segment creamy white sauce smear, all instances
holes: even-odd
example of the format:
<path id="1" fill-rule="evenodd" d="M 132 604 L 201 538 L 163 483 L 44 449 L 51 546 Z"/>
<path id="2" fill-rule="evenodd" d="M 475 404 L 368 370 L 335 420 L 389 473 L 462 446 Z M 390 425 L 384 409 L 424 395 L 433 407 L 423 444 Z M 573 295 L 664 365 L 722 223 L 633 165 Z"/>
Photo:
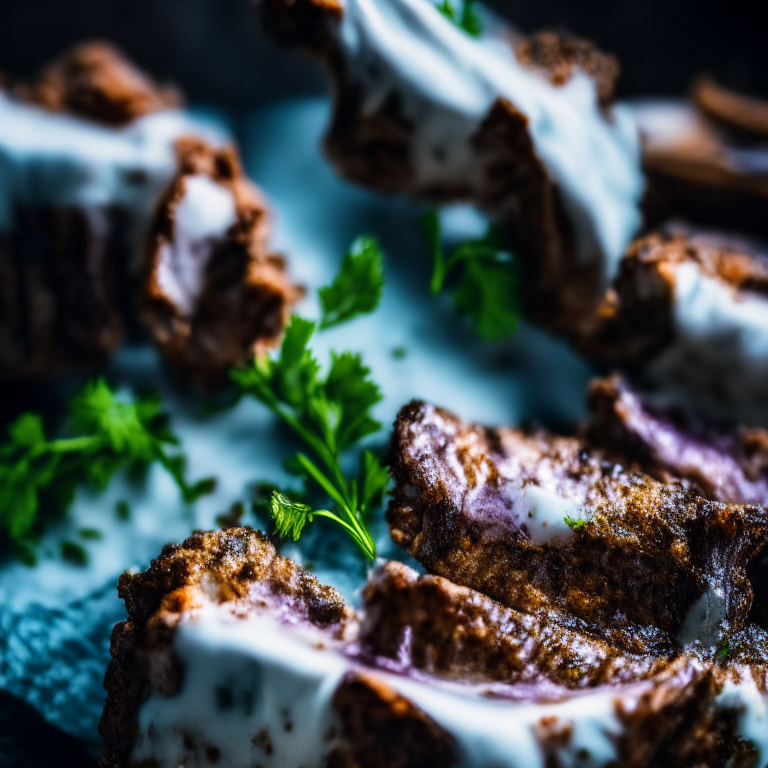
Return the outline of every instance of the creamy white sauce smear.
<path id="1" fill-rule="evenodd" d="M 184 311 L 191 312 L 203 286 L 204 274 L 214 250 L 225 238 L 228 230 L 237 220 L 236 205 L 233 193 L 230 189 L 219 184 L 207 175 L 200 174 L 183 178 L 184 194 L 174 209 L 173 240 L 160 246 L 157 278 L 161 288 Z"/>
<path id="2" fill-rule="evenodd" d="M 604 766 L 617 758 L 615 742 L 623 730 L 615 712 L 618 701 L 630 712 L 643 686 L 574 696 L 554 704 L 534 704 L 484 697 L 479 687 L 416 680 L 362 667 L 333 649 L 318 647 L 317 640 L 262 615 L 236 619 L 225 607 L 206 606 L 195 616 L 184 619 L 175 638 L 174 651 L 185 667 L 181 690 L 169 698 L 154 694 L 140 707 L 139 732 L 132 756 L 134 763 L 154 756 L 162 768 L 211 764 L 205 749 L 213 746 L 218 753 L 217 767 L 241 768 L 256 764 L 269 768 L 319 768 L 333 741 L 327 737 L 334 723 L 330 700 L 345 673 L 357 670 L 377 677 L 417 705 L 455 739 L 460 768 L 544 768 L 545 758 L 539 739 L 542 718 L 552 718 L 573 729 L 569 742 L 557 750 L 564 766 Z M 191 755 L 184 745 L 184 733 L 194 735 L 197 748 Z"/>
<path id="3" fill-rule="evenodd" d="M 586 511 L 582 506 L 552 490 L 533 484 L 528 484 L 519 489 L 522 516 L 520 520 L 526 527 L 533 543 L 537 545 L 546 544 L 564 544 L 573 538 L 574 532 L 565 518 L 575 521 L 586 519 Z"/>
<path id="4" fill-rule="evenodd" d="M 363 83 L 366 110 L 374 111 L 393 92 L 400 96 L 405 117 L 414 125 L 411 161 L 419 189 L 464 183 L 479 184 L 480 162 L 470 140 L 498 97 L 506 98 L 527 117 L 535 151 L 553 181 L 558 185 L 576 234 L 578 257 L 584 261 L 601 260 L 607 280 L 614 276 L 619 259 L 641 222 L 639 204 L 643 189 L 639 141 L 634 121 L 625 107 L 615 106 L 609 118 L 601 111 L 594 82 L 582 73 L 576 73 L 566 85 L 558 87 L 520 65 L 508 43 L 499 39 L 470 37 L 448 20 L 427 0 L 345 0 L 343 18 L 339 33 L 350 70 Z"/>
<path id="5" fill-rule="evenodd" d="M 724 592 L 721 587 L 711 586 L 692 604 L 677 635 L 678 642 L 682 647 L 698 640 L 705 647 L 710 647 L 718 643 L 722 635 L 722 625 L 727 617 L 727 604 Z"/>
<path id="6" fill-rule="evenodd" d="M 716 278 L 704 275 L 695 263 L 686 262 L 676 267 L 673 312 L 674 340 L 649 367 L 650 376 L 675 396 L 693 404 L 710 414 L 752 424 L 768 425 L 768 298 L 744 293 L 738 296 L 731 287 Z"/>

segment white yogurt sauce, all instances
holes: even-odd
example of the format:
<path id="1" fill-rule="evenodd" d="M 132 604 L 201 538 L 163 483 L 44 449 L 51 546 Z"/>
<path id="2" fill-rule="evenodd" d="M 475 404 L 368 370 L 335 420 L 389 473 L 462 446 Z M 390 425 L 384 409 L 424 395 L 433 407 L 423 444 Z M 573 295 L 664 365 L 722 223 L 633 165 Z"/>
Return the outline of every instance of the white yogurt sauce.
<path id="1" fill-rule="evenodd" d="M 478 687 L 437 682 L 428 683 L 362 667 L 331 648 L 321 648 L 316 639 L 262 616 L 234 618 L 225 607 L 208 606 L 181 624 L 174 641 L 174 651 L 184 665 L 182 690 L 170 698 L 154 694 L 140 707 L 139 732 L 132 756 L 134 763 L 153 756 L 161 767 L 207 765 L 205 747 L 215 747 L 219 755 L 217 767 L 238 768 L 256 764 L 269 768 L 319 768 L 331 744 L 327 736 L 334 722 L 330 701 L 345 672 L 357 670 L 378 677 L 418 706 L 455 739 L 459 767 L 470 768 L 544 768 L 545 758 L 540 742 L 542 718 L 552 718 L 573 729 L 569 742 L 557 750 L 563 766 L 604 766 L 617 758 L 615 742 L 623 730 L 616 714 L 618 704 L 631 711 L 643 686 L 574 696 L 559 703 L 538 705 L 486 697 Z M 184 760 L 184 733 L 193 735 L 199 748 L 196 758 Z"/>
<path id="2" fill-rule="evenodd" d="M 340 654 L 322 650 L 295 631 L 285 629 L 272 619 L 262 616 L 239 619 L 224 610 L 209 606 L 181 626 L 175 639 L 174 651 L 184 665 L 182 690 L 172 698 L 154 695 L 142 706 L 139 716 L 139 732 L 132 756 L 135 763 L 154 758 L 161 768 L 215 764 L 221 768 L 259 765 L 265 768 L 320 768 L 328 748 L 326 737 L 333 723 L 330 701 L 349 664 Z M 183 760 L 188 753 L 184 739 L 185 734 L 193 735 L 199 748 L 198 760 Z M 206 759 L 206 748 L 217 748 L 220 756 L 217 761 Z"/>
<path id="3" fill-rule="evenodd" d="M 222 133 L 199 122 L 180 110 L 164 110 L 138 118 L 124 127 L 114 128 L 68 114 L 50 112 L 40 107 L 18 102 L 0 90 L 0 233 L 13 231 L 15 210 L 18 205 L 35 206 L 116 207 L 128 213 L 134 247 L 138 248 L 150 215 L 158 197 L 177 170 L 175 141 L 185 135 L 198 135 L 216 144 L 223 141 Z"/>
<path id="4" fill-rule="evenodd" d="M 727 680 L 722 691 L 716 699 L 717 706 L 724 709 L 737 709 L 740 713 L 738 719 L 738 733 L 739 737 L 752 743 L 757 750 L 758 758 L 757 768 L 768 768 L 768 694 L 761 693 L 750 671 L 743 669 L 738 682 Z"/>
<path id="5" fill-rule="evenodd" d="M 718 279 L 704 275 L 696 263 L 686 262 L 676 268 L 673 311 L 674 340 L 649 367 L 649 373 L 654 380 L 669 390 L 671 396 L 696 405 L 710 414 L 752 424 L 768 425 L 768 298 L 743 293 L 739 295 L 729 286 Z"/>
<path id="6" fill-rule="evenodd" d="M 535 545 L 548 544 L 565 544 L 573 538 L 574 532 L 566 521 L 566 516 L 574 521 L 586 519 L 588 513 L 583 506 L 553 490 L 529 483 L 522 487 L 517 483 L 510 483 L 505 490 L 505 494 L 513 506 L 513 512 L 516 524 L 524 526 L 527 530 L 531 540 Z"/>
<path id="7" fill-rule="evenodd" d="M 499 39 L 473 39 L 450 22 L 427 0 L 346 0 L 339 34 L 349 67 L 364 86 L 366 110 L 375 110 L 391 92 L 400 95 L 405 116 L 414 126 L 411 160 L 418 188 L 426 189 L 444 184 L 479 183 L 480 163 L 470 140 L 498 97 L 506 98 L 527 117 L 536 153 L 560 191 L 576 233 L 578 257 L 584 261 L 601 260 L 607 280 L 613 276 L 623 251 L 641 224 L 639 204 L 643 189 L 638 135 L 629 111 L 617 106 L 609 118 L 600 109 L 595 85 L 584 73 L 577 73 L 566 85 L 558 87 L 521 66 L 509 45 Z"/>
<path id="8" fill-rule="evenodd" d="M 628 711 L 634 707 L 636 693 L 624 692 L 624 697 L 613 691 L 594 692 L 576 696 L 555 704 L 536 704 L 483 697 L 476 690 L 462 691 L 461 686 L 427 684 L 409 679 L 388 677 L 387 682 L 414 703 L 455 739 L 458 753 L 457 768 L 545 768 L 545 754 L 539 739 L 547 739 L 540 723 L 549 718 L 559 726 L 572 728 L 571 736 L 566 744 L 553 749 L 564 767 L 597 768 L 610 764 L 617 759 L 616 742 L 624 730 L 615 713 L 620 702 Z"/>
<path id="9" fill-rule="evenodd" d="M 727 617 L 727 605 L 724 592 L 721 587 L 711 586 L 695 601 L 689 610 L 678 633 L 677 640 L 683 646 L 698 640 L 705 647 L 710 647 L 718 643 L 722 635 L 722 625 Z"/>
<path id="10" fill-rule="evenodd" d="M 161 288 L 184 312 L 191 312 L 203 286 L 204 274 L 215 248 L 225 237 L 228 230 L 237 220 L 236 205 L 233 193 L 230 189 L 217 183 L 207 175 L 200 174 L 183 178 L 184 194 L 176 205 L 172 241 L 163 243 L 160 247 L 157 278 Z"/>

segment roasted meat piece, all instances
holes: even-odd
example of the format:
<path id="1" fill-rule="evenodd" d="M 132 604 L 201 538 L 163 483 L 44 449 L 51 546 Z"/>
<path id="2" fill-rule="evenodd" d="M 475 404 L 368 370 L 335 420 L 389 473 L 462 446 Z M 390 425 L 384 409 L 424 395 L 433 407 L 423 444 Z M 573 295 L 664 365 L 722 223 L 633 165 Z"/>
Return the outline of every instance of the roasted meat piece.
<path id="1" fill-rule="evenodd" d="M 526 261 L 537 299 L 532 305 L 552 327 L 565 332 L 590 321 L 624 250 L 640 224 L 639 202 L 644 188 L 635 126 L 623 109 L 610 106 L 618 64 L 586 41 L 545 32 L 524 39 L 495 22 L 475 39 L 444 17 L 429 0 L 299 0 L 260 0 L 259 7 L 264 26 L 280 43 L 305 49 L 325 64 L 333 81 L 334 111 L 325 146 L 331 161 L 346 178 L 389 193 L 403 193 L 438 201 L 465 200 L 481 207 L 510 228 Z"/>
<path id="2" fill-rule="evenodd" d="M 365 654 L 445 679 L 493 686 L 516 685 L 522 691 L 535 689 L 556 691 L 559 687 L 577 690 L 605 684 L 627 683 L 649 678 L 667 666 L 670 660 L 666 655 L 650 656 L 627 654 L 598 638 L 553 623 L 545 616 L 538 616 L 504 607 L 496 601 L 472 589 L 458 585 L 440 576 L 418 575 L 411 569 L 397 562 L 389 562 L 372 574 L 364 595 L 365 611 L 361 626 L 359 643 Z"/>
<path id="3" fill-rule="evenodd" d="M 295 739 L 292 730 L 312 726 L 304 717 L 312 712 L 311 683 L 306 691 L 307 701 L 290 701 L 302 688 L 269 691 L 270 673 L 279 685 L 281 669 L 287 668 L 283 683 L 291 684 L 290 664 L 298 661 L 295 679 L 300 680 L 302 660 L 290 657 L 301 645 L 301 635 L 292 641 L 291 631 L 284 631 L 286 645 L 280 648 L 281 621 L 304 631 L 310 640 L 305 654 L 312 658 L 311 642 L 334 648 L 354 627 L 354 615 L 335 590 L 323 586 L 293 563 L 279 556 L 266 537 L 245 529 L 194 536 L 178 546 L 168 547 L 144 574 L 121 576 L 118 590 L 128 609 L 128 621 L 115 627 L 112 640 L 112 661 L 105 680 L 108 696 L 99 730 L 104 742 L 102 766 L 139 765 L 159 749 L 157 765 L 179 765 L 183 754 L 203 765 L 225 759 L 221 764 L 251 766 L 253 762 L 232 760 L 230 752 L 253 748 L 254 759 L 272 743 L 279 753 L 281 743 Z M 217 654 L 215 637 L 208 646 L 214 656 L 207 657 L 205 637 L 199 637 L 200 645 L 189 657 L 180 646 L 189 625 L 205 629 L 205 622 L 193 620 L 207 614 L 215 619 L 206 628 L 224 632 L 229 621 L 236 637 L 227 660 L 225 646 L 218 653 L 225 666 L 212 665 Z M 158 719 L 156 728 L 147 728 L 163 701 L 183 703 L 182 694 L 200 699 L 196 708 L 178 712 L 179 732 L 164 732 Z M 266 661 L 263 669 L 237 650 L 237 639 L 243 640 L 242 631 L 265 635 L 263 652 L 274 657 L 272 666 Z M 225 721 L 231 717 L 229 728 L 242 729 L 255 707 L 265 723 L 247 733 L 246 744 L 233 743 Z M 189 690 L 200 674 L 210 676 L 204 691 Z M 249 614 L 255 619 L 265 613 L 269 614 L 261 628 L 246 621 Z M 262 675 L 269 701 L 257 701 Z M 197 719 L 215 713 L 209 728 L 203 728 Z M 281 724 L 272 731 L 266 730 L 272 719 Z"/>
<path id="4" fill-rule="evenodd" d="M 758 729 L 766 700 L 764 665 L 736 660 L 714 662 L 687 652 L 629 657 L 591 636 L 548 626 L 536 617 L 511 610 L 484 595 L 436 576 L 421 576 L 400 563 L 386 563 L 373 572 L 357 616 L 336 593 L 278 554 L 262 534 L 242 528 L 197 535 L 164 551 L 145 574 L 125 575 L 119 584 L 130 618 L 115 629 L 101 732 L 104 739 L 103 766 L 203 766 L 309 768 L 336 766 L 347 768 L 498 768 L 563 767 L 582 761 L 595 766 L 752 766 L 768 755 L 768 745 Z"/>
<path id="5" fill-rule="evenodd" d="M 237 158 L 231 149 L 215 150 L 199 140 L 187 139 L 178 142 L 180 172 L 160 201 L 151 230 L 149 250 L 142 287 L 143 317 L 162 353 L 175 365 L 211 385 L 225 379 L 228 370 L 278 342 L 291 305 L 300 295 L 299 291 L 287 278 L 284 259 L 268 252 L 269 214 L 259 191 L 243 174 Z"/>
<path id="6" fill-rule="evenodd" d="M 588 355 L 621 364 L 641 367 L 646 380 L 672 401 L 699 412 L 708 420 L 718 419 L 750 425 L 768 426 L 768 393 L 763 384 L 768 373 L 768 257 L 758 242 L 693 230 L 683 233 L 673 231 L 651 235 L 634 243 L 623 260 L 619 274 L 602 307 L 599 323 L 576 343 Z"/>
<path id="7" fill-rule="evenodd" d="M 732 503 L 768 505 L 768 432 L 763 429 L 706 424 L 677 407 L 666 405 L 660 397 L 633 387 L 621 376 L 615 375 L 605 379 L 597 379 L 590 384 L 589 395 L 590 417 L 584 428 L 585 438 L 588 443 L 603 450 L 612 460 L 664 482 L 682 482 L 710 500 Z"/>
<path id="8" fill-rule="evenodd" d="M 587 450 L 577 439 L 554 436 L 542 431 L 491 429 L 465 424 L 444 410 L 422 403 L 412 403 L 400 412 L 392 439 L 392 469 L 397 485 L 387 514 L 394 540 L 433 573 L 478 590 L 509 607 L 600 638 L 628 653 L 664 653 L 693 642 L 710 649 L 728 637 L 750 630 L 753 587 L 747 571 L 768 544 L 768 518 L 765 508 L 711 502 L 677 484 L 663 484 L 648 476 L 628 471 L 600 452 Z"/>

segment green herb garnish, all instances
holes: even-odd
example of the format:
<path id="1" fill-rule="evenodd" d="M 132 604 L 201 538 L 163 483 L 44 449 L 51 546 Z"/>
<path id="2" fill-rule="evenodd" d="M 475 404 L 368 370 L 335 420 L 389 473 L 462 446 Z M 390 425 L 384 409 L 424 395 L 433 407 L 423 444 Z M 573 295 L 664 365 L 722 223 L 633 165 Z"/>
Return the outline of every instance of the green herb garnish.
<path id="1" fill-rule="evenodd" d="M 131 508 L 128 502 L 124 500 L 119 500 L 115 506 L 115 512 L 117 516 L 120 520 L 126 521 L 130 519 L 132 513 Z"/>
<path id="2" fill-rule="evenodd" d="M 563 519 L 566 524 L 573 530 L 576 530 L 585 526 L 588 524 L 588 520 L 574 518 L 567 514 Z"/>
<path id="3" fill-rule="evenodd" d="M 73 564 L 81 567 L 87 565 L 88 561 L 88 552 L 80 545 L 70 541 L 64 541 L 61 545 L 61 554 L 63 559 Z"/>
<path id="4" fill-rule="evenodd" d="M 103 539 L 103 535 L 101 531 L 97 529 L 93 528 L 81 528 L 78 532 L 78 534 L 82 539 L 95 541 Z"/>
<path id="5" fill-rule="evenodd" d="M 433 272 L 430 285 L 433 296 L 446 288 L 449 276 L 455 273 L 457 278 L 452 288 L 454 304 L 457 314 L 469 316 L 477 335 L 493 341 L 501 341 L 514 335 L 518 327 L 520 316 L 519 279 L 517 262 L 503 247 L 501 233 L 492 227 L 484 237 L 462 243 L 447 258 L 443 251 L 439 215 L 435 209 L 429 209 L 422 218 L 421 227 L 433 257 Z"/>
<path id="6" fill-rule="evenodd" d="M 374 558 L 377 550 L 366 525 L 370 510 L 381 503 L 389 480 L 387 469 L 370 450 L 360 452 L 358 473 L 349 478 L 342 469 L 342 456 L 357 447 L 362 440 L 381 429 L 381 425 L 372 415 L 373 408 L 381 399 L 381 393 L 359 355 L 351 352 L 332 353 L 328 372 L 323 372 L 309 345 L 316 328 L 316 323 L 294 315 L 286 328 L 282 345 L 278 356 L 256 358 L 251 365 L 232 371 L 232 379 L 239 388 L 268 407 L 284 421 L 302 441 L 307 450 L 298 452 L 286 463 L 291 472 L 304 481 L 305 489 L 298 495 L 309 499 L 311 489 L 321 492 L 331 503 L 328 509 L 312 506 L 276 489 L 271 492 L 269 509 L 279 535 L 299 539 L 306 525 L 316 517 L 331 519 L 345 529 L 368 558 Z M 376 308 L 381 297 L 383 282 L 382 258 L 379 248 L 371 238 L 359 238 L 344 259 L 341 272 L 330 286 L 320 291 L 323 320 L 320 327 L 329 327 Z"/>
<path id="7" fill-rule="evenodd" d="M 444 0 L 436 6 L 438 11 L 472 37 L 479 37 L 481 32 L 481 25 L 479 15 L 475 6 L 477 0 L 463 0 L 460 11 L 458 13 L 451 0 Z"/>
<path id="8" fill-rule="evenodd" d="M 102 378 L 89 383 L 70 400 L 68 423 L 63 437 L 51 440 L 46 437 L 41 416 L 26 412 L 8 427 L 10 441 L 0 446 L 0 532 L 17 541 L 30 533 L 38 522 L 41 510 L 47 508 L 60 512 L 70 508 L 78 485 L 87 484 L 103 490 L 120 469 L 142 469 L 154 462 L 160 463 L 174 479 L 185 501 L 191 502 L 212 490 L 215 481 L 208 479 L 189 485 L 184 477 L 185 457 L 169 450 L 179 442 L 169 428 L 157 396 L 144 396 L 132 400 L 116 396 Z M 68 560 L 77 559 L 73 549 L 68 547 Z"/>
<path id="9" fill-rule="evenodd" d="M 319 329 L 325 329 L 346 322 L 359 315 L 371 313 L 378 305 L 383 292 L 384 280 L 382 260 L 378 244 L 372 237 L 362 236 L 356 239 L 344 257 L 338 274 L 330 285 L 319 290 L 319 296 L 322 313 Z"/>
<path id="10" fill-rule="evenodd" d="M 724 659 L 729 657 L 732 653 L 732 646 L 730 641 L 728 637 L 723 637 L 719 643 L 717 649 L 717 653 L 718 657 Z"/>

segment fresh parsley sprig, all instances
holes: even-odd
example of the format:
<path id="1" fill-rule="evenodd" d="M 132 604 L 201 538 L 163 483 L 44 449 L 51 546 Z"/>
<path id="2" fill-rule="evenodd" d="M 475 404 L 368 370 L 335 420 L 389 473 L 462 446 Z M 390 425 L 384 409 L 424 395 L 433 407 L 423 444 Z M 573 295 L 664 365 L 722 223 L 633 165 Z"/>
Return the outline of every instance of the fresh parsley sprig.
<path id="1" fill-rule="evenodd" d="M 515 335 L 520 317 L 520 284 L 517 262 L 504 248 L 501 233 L 492 226 L 484 237 L 464 242 L 447 257 L 443 250 L 439 215 L 435 209 L 429 209 L 421 219 L 421 228 L 433 258 L 433 272 L 430 284 L 431 294 L 436 295 L 446 288 L 450 276 L 455 275 L 457 279 L 452 289 L 454 304 L 457 314 L 469 317 L 477 334 L 492 341 L 500 341 Z"/>
<path id="2" fill-rule="evenodd" d="M 475 6 L 477 0 L 463 0 L 458 11 L 451 0 L 443 0 L 435 6 L 445 17 L 454 23 L 472 37 L 479 37 L 481 33 L 481 24 L 479 15 Z"/>
<path id="3" fill-rule="evenodd" d="M 180 443 L 171 431 L 158 398 L 153 395 L 138 397 L 132 400 L 116 396 L 104 379 L 99 378 L 85 385 L 68 403 L 69 417 L 64 437 L 48 440 L 41 417 L 34 413 L 25 413 L 8 426 L 9 441 L 0 446 L 0 532 L 13 540 L 21 539 L 31 532 L 39 520 L 41 509 L 49 507 L 61 513 L 71 505 L 78 485 L 85 484 L 104 490 L 116 472 L 124 468 L 141 469 L 156 461 L 165 468 L 178 486 L 185 501 L 191 502 L 213 489 L 214 481 L 210 478 L 191 484 L 185 480 L 185 456 L 170 449 Z"/>
<path id="4" fill-rule="evenodd" d="M 273 491 L 270 501 L 270 512 L 276 524 L 277 534 L 298 540 L 307 524 L 317 517 L 329 518 L 345 529 L 368 558 L 376 557 L 375 544 L 366 526 L 370 511 L 381 503 L 389 481 L 387 469 L 370 450 L 361 451 L 357 475 L 349 478 L 342 469 L 342 455 L 382 428 L 371 412 L 382 396 L 359 355 L 351 352 L 332 353 L 329 369 L 325 373 L 309 346 L 316 329 L 316 323 L 295 315 L 288 322 L 279 355 L 258 357 L 248 366 L 234 370 L 231 375 L 238 388 L 263 403 L 282 419 L 302 441 L 307 450 L 298 452 L 286 463 L 292 472 L 331 501 L 330 509 L 318 508 L 293 500 L 278 491 Z M 382 257 L 378 245 L 370 238 L 359 238 L 343 260 L 341 271 L 331 285 L 320 290 L 322 313 L 321 328 L 327 328 L 361 314 L 373 311 L 379 303 L 383 287 Z"/>

